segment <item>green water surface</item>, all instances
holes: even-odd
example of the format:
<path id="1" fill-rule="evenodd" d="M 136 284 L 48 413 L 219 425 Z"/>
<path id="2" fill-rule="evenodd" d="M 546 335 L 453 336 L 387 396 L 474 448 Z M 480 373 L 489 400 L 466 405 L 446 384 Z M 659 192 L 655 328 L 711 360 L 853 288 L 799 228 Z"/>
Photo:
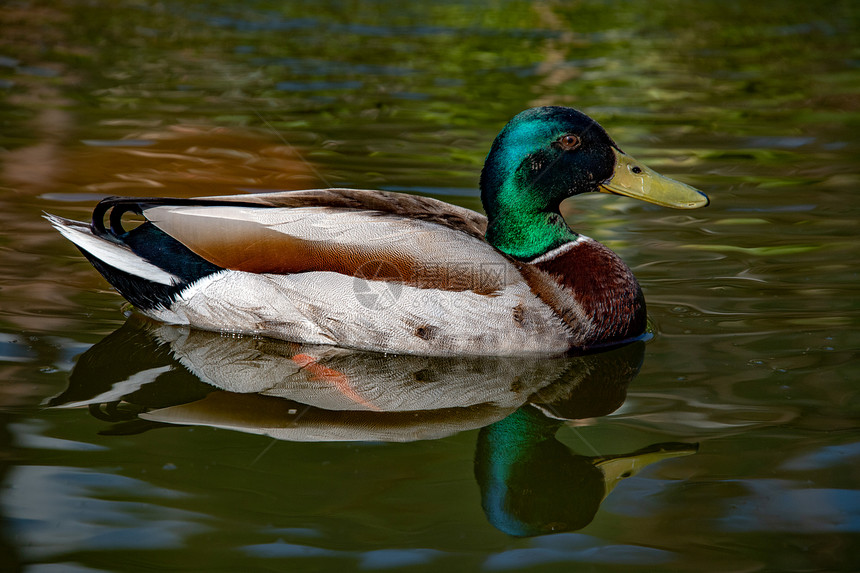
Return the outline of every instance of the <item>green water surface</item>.
<path id="1" fill-rule="evenodd" d="M 860 569 L 860 299 L 857 286 L 860 251 L 860 4 L 853 2 L 639 1 L 245 2 L 20 0 L 0 6 L 0 571 L 94 571 L 854 571 Z M 613 248 L 634 270 L 646 296 L 653 337 L 647 343 L 595 357 L 551 360 L 438 360 L 360 354 L 168 329 L 141 320 L 73 248 L 41 218 L 42 211 L 86 221 L 97 199 L 110 195 L 183 197 L 333 186 L 384 189 L 429 195 L 480 211 L 477 182 L 489 144 L 508 119 L 525 108 L 548 104 L 575 106 L 598 120 L 626 152 L 710 195 L 710 207 L 685 213 L 605 194 L 576 198 L 562 207 L 571 226 Z M 298 360 L 312 355 L 317 373 L 290 384 Z M 281 381 L 266 396 L 255 393 L 271 379 Z"/>

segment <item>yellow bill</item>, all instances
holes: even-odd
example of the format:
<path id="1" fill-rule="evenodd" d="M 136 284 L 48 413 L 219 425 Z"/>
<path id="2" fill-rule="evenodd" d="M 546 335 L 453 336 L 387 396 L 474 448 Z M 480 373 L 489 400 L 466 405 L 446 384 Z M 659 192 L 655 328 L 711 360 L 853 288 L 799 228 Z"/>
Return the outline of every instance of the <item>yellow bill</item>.
<path id="1" fill-rule="evenodd" d="M 663 206 L 684 209 L 694 209 L 709 205 L 709 198 L 697 189 L 659 174 L 633 158 L 615 149 L 616 161 L 614 174 L 606 181 L 601 184 L 601 192 L 622 195 L 646 201 Z"/>

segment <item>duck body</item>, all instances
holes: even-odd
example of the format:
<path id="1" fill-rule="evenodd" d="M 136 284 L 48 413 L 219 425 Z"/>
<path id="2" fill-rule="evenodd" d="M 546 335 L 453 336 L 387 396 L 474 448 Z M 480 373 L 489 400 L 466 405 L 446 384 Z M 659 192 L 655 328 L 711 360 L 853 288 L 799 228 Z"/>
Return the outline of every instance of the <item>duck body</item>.
<path id="1" fill-rule="evenodd" d="M 190 199 L 108 198 L 97 205 L 90 225 L 49 215 L 51 223 L 81 250 L 105 278 L 144 314 L 161 321 L 205 329 L 385 352 L 433 355 L 486 355 L 557 354 L 623 343 L 643 335 L 646 325 L 645 303 L 636 279 L 619 257 L 598 242 L 572 232 L 557 211 L 562 199 L 582 192 L 617 186 L 619 168 L 629 177 L 630 163 L 595 121 L 570 108 L 534 108 L 515 117 L 496 139 L 482 174 L 482 199 L 488 216 L 430 198 L 373 190 L 327 189 Z M 701 193 L 668 179 L 670 199 L 702 203 Z M 146 222 L 129 231 L 123 227 L 123 215 L 130 212 L 142 215 Z M 657 186 L 657 202 L 666 202 L 661 180 Z M 633 185 L 634 195 L 647 185 Z"/>

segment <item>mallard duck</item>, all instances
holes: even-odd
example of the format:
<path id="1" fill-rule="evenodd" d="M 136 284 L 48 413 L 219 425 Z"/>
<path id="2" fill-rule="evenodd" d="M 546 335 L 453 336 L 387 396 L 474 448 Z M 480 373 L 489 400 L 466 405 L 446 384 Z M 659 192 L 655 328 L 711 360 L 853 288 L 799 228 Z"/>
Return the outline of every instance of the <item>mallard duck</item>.
<path id="1" fill-rule="evenodd" d="M 394 353 L 437 355 L 476 355 L 559 354 L 620 344 L 644 335 L 647 309 L 634 274 L 615 253 L 592 239 L 571 230 L 558 211 L 562 200 L 585 192 L 600 191 L 624 195 L 671 207 L 690 209 L 708 205 L 708 198 L 696 189 L 658 174 L 623 152 L 597 122 L 575 109 L 554 106 L 533 108 L 516 115 L 495 138 L 480 177 L 481 199 L 487 216 L 431 198 L 376 190 L 322 189 L 188 199 L 152 198 L 106 198 L 97 205 L 90 224 L 47 215 L 51 223 L 77 246 L 109 283 L 144 314 L 160 321 L 211 330 Z M 146 221 L 130 230 L 124 227 L 124 214 L 141 214 Z"/>

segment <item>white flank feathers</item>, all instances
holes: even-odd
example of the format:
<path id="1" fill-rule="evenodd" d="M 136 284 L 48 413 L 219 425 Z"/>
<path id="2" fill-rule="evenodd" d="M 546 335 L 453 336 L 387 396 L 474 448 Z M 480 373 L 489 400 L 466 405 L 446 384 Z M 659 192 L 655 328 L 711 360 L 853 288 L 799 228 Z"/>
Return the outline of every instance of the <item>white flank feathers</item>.
<path id="1" fill-rule="evenodd" d="M 531 292 L 524 281 L 507 285 L 502 292 L 487 296 L 468 291 L 457 292 L 362 280 L 332 272 L 301 273 L 289 275 L 258 274 L 227 270 L 202 278 L 183 290 L 169 309 L 161 308 L 147 310 L 146 314 L 160 321 L 176 324 L 190 324 L 206 330 L 227 331 L 316 344 L 334 344 L 360 349 L 426 355 L 500 355 L 551 354 L 565 351 L 571 345 L 564 326 L 551 309 Z M 337 304 L 322 304 L 321 301 L 337 301 Z M 520 308 L 518 321 L 513 310 Z"/>

